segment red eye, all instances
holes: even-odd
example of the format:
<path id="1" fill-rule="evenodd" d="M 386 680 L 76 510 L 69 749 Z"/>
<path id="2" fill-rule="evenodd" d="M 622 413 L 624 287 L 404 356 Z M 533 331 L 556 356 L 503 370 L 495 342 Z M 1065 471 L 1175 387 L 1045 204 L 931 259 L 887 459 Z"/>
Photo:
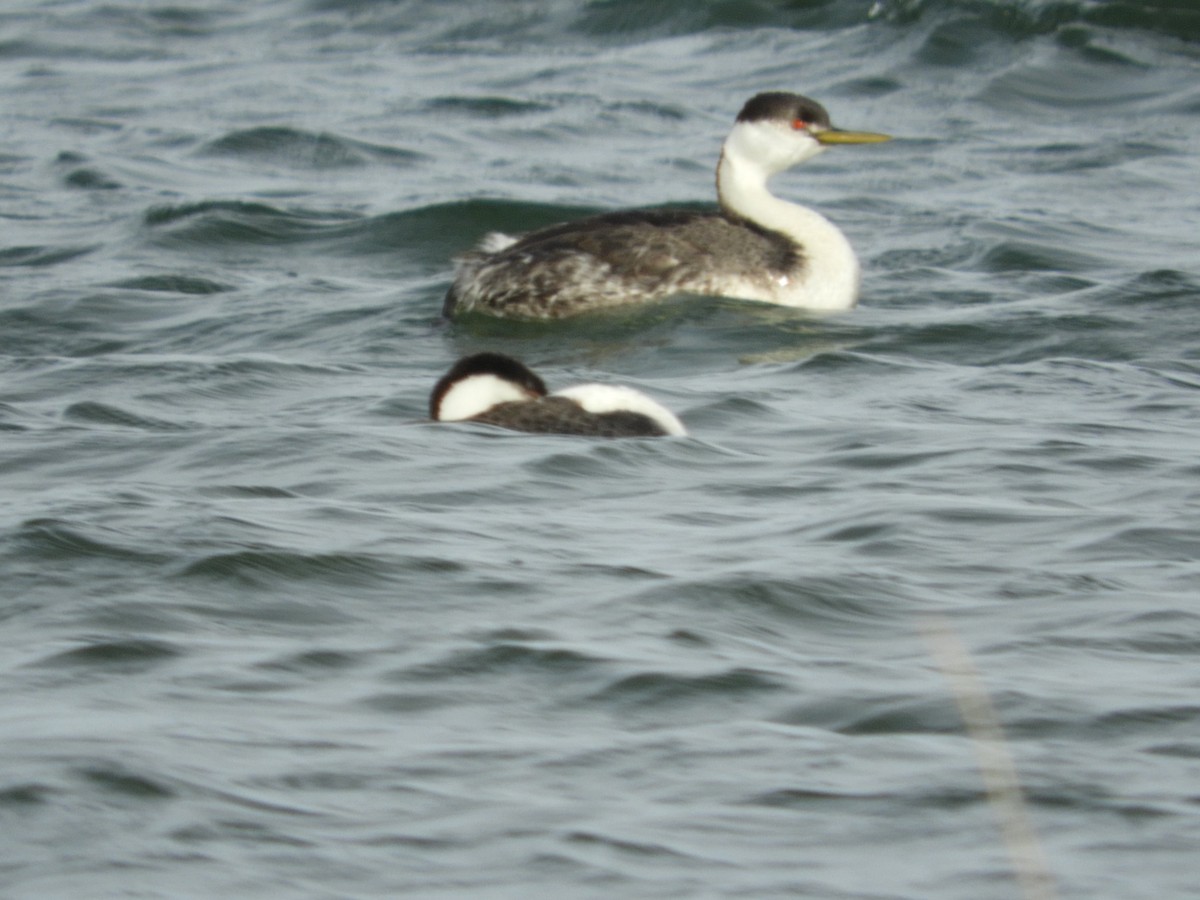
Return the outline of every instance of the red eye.
<path id="1" fill-rule="evenodd" d="M 801 119 L 796 119 L 792 121 L 792 128 L 795 130 L 803 130 L 807 129 L 809 123 Z"/>

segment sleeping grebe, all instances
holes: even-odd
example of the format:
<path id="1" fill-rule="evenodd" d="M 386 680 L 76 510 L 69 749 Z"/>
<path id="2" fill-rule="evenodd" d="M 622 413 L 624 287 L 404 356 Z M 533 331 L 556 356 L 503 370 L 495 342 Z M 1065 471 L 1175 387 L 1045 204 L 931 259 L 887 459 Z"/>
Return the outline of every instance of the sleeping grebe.
<path id="1" fill-rule="evenodd" d="M 430 417 L 436 421 L 467 421 L 484 423 L 524 432 L 569 434 L 599 437 L 683 436 L 688 433 L 678 418 L 651 398 L 629 387 L 601 384 L 581 384 L 550 394 L 542 380 L 522 363 L 503 354 L 486 352 L 462 358 L 437 382 L 430 396 Z"/>

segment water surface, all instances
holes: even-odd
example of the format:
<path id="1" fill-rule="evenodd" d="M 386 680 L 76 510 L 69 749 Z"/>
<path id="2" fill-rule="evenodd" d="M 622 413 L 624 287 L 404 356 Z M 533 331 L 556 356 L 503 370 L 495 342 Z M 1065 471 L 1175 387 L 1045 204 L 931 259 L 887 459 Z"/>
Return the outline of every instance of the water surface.
<path id="1" fill-rule="evenodd" d="M 3 146 L 0 150 L 0 666 L 0 883 L 5 897 L 509 897 L 1006 898 L 1023 896 L 954 689 L 927 634 L 939 622 L 964 646 L 1005 733 L 1039 846 L 1062 897 L 1191 897 L 1198 807 L 1200 288 L 1195 197 L 1200 15 L 1182 2 L 557 2 L 512 4 L 287 0 L 177 4 L 18 0 L 0 14 Z M 710 202 L 716 150 L 741 102 L 762 89 L 794 89 L 821 99 L 840 126 L 894 133 L 891 145 L 837 149 L 774 182 L 781 195 L 817 206 L 847 231 L 865 265 L 862 306 L 833 317 L 699 298 L 557 324 L 437 321 L 453 258 L 489 229 L 516 231 L 622 206 Z M 586 379 L 634 384 L 678 411 L 692 438 L 601 442 L 424 423 L 427 390 L 456 357 L 485 348 L 521 356 L 556 386 Z"/>

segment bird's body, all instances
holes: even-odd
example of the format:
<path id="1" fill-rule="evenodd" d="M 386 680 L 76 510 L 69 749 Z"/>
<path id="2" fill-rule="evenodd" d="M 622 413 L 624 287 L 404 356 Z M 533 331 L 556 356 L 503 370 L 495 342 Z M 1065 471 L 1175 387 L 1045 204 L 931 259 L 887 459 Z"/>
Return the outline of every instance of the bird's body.
<path id="1" fill-rule="evenodd" d="M 812 209 L 778 199 L 766 188 L 769 177 L 820 152 L 827 144 L 879 142 L 886 136 L 833 129 L 823 106 L 796 94 L 765 93 L 748 100 L 724 144 L 717 170 L 719 210 L 653 209 L 607 213 L 551 227 L 516 238 L 492 235 L 477 249 L 461 257 L 442 312 L 448 316 L 473 310 L 503 316 L 557 318 L 593 309 L 654 301 L 678 294 L 718 295 L 820 310 L 846 309 L 857 301 L 859 265 L 849 242 L 833 224 Z"/>
<path id="2" fill-rule="evenodd" d="M 563 434 L 605 438 L 666 436 L 668 432 L 659 424 L 644 414 L 628 410 L 616 410 L 601 414 L 589 412 L 576 401 L 564 396 L 549 395 L 537 399 L 502 403 L 470 418 L 470 421 L 528 433 Z"/>
<path id="3" fill-rule="evenodd" d="M 686 429 L 672 413 L 644 394 L 629 387 L 603 384 L 581 384 L 550 394 L 542 380 L 519 361 L 498 353 L 480 353 L 460 359 L 436 384 L 430 396 L 430 417 L 436 421 L 471 421 L 524 432 L 566 434 L 596 437 L 686 436 Z"/>

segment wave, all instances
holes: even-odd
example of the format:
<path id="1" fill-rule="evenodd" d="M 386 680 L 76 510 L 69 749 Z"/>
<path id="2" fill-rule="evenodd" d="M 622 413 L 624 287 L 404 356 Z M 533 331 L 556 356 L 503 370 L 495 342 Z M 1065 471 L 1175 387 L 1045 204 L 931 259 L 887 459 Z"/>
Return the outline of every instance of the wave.
<path id="1" fill-rule="evenodd" d="M 659 708 L 669 711 L 677 711 L 681 704 L 695 702 L 706 705 L 722 701 L 740 701 L 751 696 L 784 690 L 787 686 L 784 682 L 765 673 L 742 668 L 733 668 L 723 671 L 697 675 L 651 671 L 626 675 L 608 685 L 591 699 L 624 708 L 631 707 L 645 709 Z"/>
<path id="2" fill-rule="evenodd" d="M 594 208 L 485 199 L 472 199 L 435 204 L 374 216 L 361 216 L 351 213 L 279 207 L 261 202 L 218 200 L 152 207 L 142 218 L 150 233 L 151 242 L 158 246 L 186 248 L 238 245 L 261 246 L 308 244 L 342 255 L 399 254 L 434 260 L 438 266 L 449 268 L 449 256 L 467 249 L 488 231 L 521 232 L 588 214 Z"/>
<path id="3" fill-rule="evenodd" d="M 934 17 L 975 17 L 990 30 L 1016 37 L 1051 33 L 1061 28 L 1086 25 L 1111 28 L 1149 30 L 1190 40 L 1200 38 L 1200 12 L 1191 0 L 931 0 L 819 0 L 810 3 L 763 0 L 759 2 L 698 4 L 684 0 L 661 0 L 652 4 L 629 0 L 596 0 L 588 4 L 536 3 L 523 14 L 493 16 L 480 4 L 464 3 L 451 6 L 426 0 L 398 6 L 361 0 L 309 0 L 308 15 L 325 19 L 331 29 L 401 35 L 418 33 L 433 45 L 545 39 L 580 39 L 619 43 L 708 32 L 773 28 L 826 31 L 854 27 L 877 20 L 903 26 Z"/>
<path id="4" fill-rule="evenodd" d="M 139 638 L 100 641 L 50 655 L 36 662 L 37 666 L 55 668 L 74 668 L 78 667 L 116 669 L 127 672 L 143 670 L 180 657 L 184 652 L 171 644 L 160 640 Z"/>
<path id="5" fill-rule="evenodd" d="M 233 286 L 205 278 L 180 274 L 163 274 L 151 276 L 137 277 L 112 282 L 107 286 L 111 287 L 154 293 L 164 293 L 194 295 L 198 296 L 223 293 L 234 290 Z"/>
<path id="6" fill-rule="evenodd" d="M 322 170 L 364 166 L 372 162 L 404 167 L 411 166 L 425 157 L 414 151 L 345 138 L 325 132 L 315 133 L 282 126 L 262 126 L 231 132 L 204 145 L 200 152 L 205 155 L 268 161 L 291 168 Z"/>
<path id="7" fill-rule="evenodd" d="M 311 213 L 296 209 L 284 210 L 265 203 L 242 201 L 215 200 L 173 205 L 154 206 L 143 216 L 143 224 L 152 230 L 154 243 L 159 245 L 180 246 L 234 244 L 270 244 L 293 243 L 307 239 L 330 227 L 330 215 Z"/>
<path id="8" fill-rule="evenodd" d="M 531 645 L 510 640 L 502 640 L 487 646 L 454 651 L 435 661 L 422 664 L 403 670 L 404 679 L 441 680 L 450 677 L 467 677 L 486 676 L 492 679 L 503 674 L 541 674 L 548 677 L 558 678 L 590 671 L 601 666 L 604 662 L 597 657 L 575 650 L 560 647 Z"/>
<path id="9" fill-rule="evenodd" d="M 14 267 L 23 266 L 34 267 L 49 266 L 72 260 L 97 250 L 97 246 L 65 246 L 31 245 L 0 248 L 0 267 Z"/>
<path id="10" fill-rule="evenodd" d="M 63 419 L 69 422 L 91 425 L 110 426 L 150 431 L 176 431 L 183 430 L 187 427 L 181 424 L 138 414 L 114 405 L 91 401 L 82 401 L 71 404 L 63 411 Z"/>
<path id="11" fill-rule="evenodd" d="M 160 562 L 162 557 L 142 550 L 124 546 L 83 533 L 78 527 L 58 518 L 39 518 L 26 521 L 5 540 L 12 540 L 19 549 L 23 559 L 32 560 L 38 559 L 62 565 L 74 561 L 85 559 L 101 559 L 114 561 L 123 565 Z"/>
<path id="12" fill-rule="evenodd" d="M 969 18 L 988 31 L 1015 39 L 1060 32 L 1075 26 L 1085 26 L 1150 31 L 1190 41 L 1200 39 L 1200 11 L 1192 0 L 1145 0 L 1141 2 L 1126 0 L 1075 0 L 1069 3 L 1057 0 L 904 0 L 878 0 L 871 9 L 871 16 L 899 25 L 910 25 L 926 18 Z"/>
<path id="13" fill-rule="evenodd" d="M 368 555 L 357 553 L 322 553 L 310 554 L 284 550 L 244 549 L 210 555 L 189 564 L 179 574 L 182 578 L 211 580 L 247 585 L 253 584 L 278 585 L 284 582 L 299 582 L 317 581 L 347 585 L 361 585 L 391 578 L 392 572 L 387 563 Z"/>

